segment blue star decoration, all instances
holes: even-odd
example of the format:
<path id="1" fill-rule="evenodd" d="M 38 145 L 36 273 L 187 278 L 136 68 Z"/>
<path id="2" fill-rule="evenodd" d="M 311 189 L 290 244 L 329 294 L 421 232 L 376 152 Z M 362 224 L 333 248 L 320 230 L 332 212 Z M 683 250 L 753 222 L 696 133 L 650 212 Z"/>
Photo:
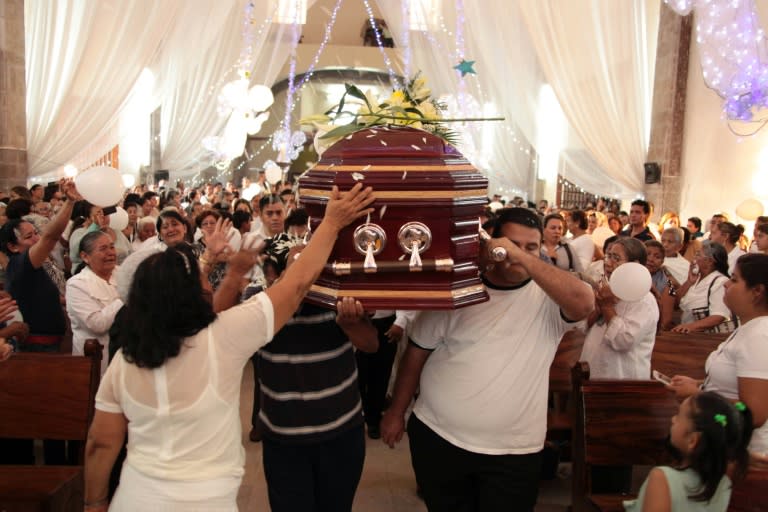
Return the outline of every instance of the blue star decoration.
<path id="1" fill-rule="evenodd" d="M 461 76 L 463 77 L 468 74 L 477 74 L 473 68 L 475 61 L 462 60 L 459 64 L 452 68 L 461 72 Z"/>

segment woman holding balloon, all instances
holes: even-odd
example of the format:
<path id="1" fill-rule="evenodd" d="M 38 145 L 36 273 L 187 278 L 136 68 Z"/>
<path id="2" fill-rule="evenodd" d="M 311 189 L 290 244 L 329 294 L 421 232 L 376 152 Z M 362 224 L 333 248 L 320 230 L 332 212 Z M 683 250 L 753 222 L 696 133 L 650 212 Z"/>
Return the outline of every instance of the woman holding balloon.
<path id="1" fill-rule="evenodd" d="M 655 297 L 650 293 L 651 279 L 646 267 L 646 249 L 642 242 L 634 238 L 622 237 L 607 248 L 604 265 L 606 281 L 599 283 L 595 291 L 595 309 L 587 321 L 587 329 L 581 360 L 589 362 L 591 378 L 636 379 L 649 379 L 651 355 L 653 349 L 659 312 Z"/>

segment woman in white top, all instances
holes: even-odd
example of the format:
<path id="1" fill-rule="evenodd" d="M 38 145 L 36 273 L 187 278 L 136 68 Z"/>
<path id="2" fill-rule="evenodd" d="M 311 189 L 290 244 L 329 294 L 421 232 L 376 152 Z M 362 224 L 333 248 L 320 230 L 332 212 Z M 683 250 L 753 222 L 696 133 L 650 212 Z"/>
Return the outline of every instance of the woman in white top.
<path id="1" fill-rule="evenodd" d="M 569 243 L 571 249 L 578 260 L 578 271 L 586 269 L 592 263 L 595 251 L 595 245 L 592 239 L 587 232 L 588 220 L 584 211 L 578 210 L 573 210 L 568 222 L 568 227 L 573 236 Z"/>
<path id="2" fill-rule="evenodd" d="M 738 245 L 744 231 L 744 225 L 735 225 L 729 222 L 723 222 L 717 225 L 713 225 L 710 236 L 710 240 L 719 243 L 724 246 L 728 255 L 728 264 L 729 274 L 732 274 L 735 267 L 736 262 L 740 256 L 747 253 Z"/>
<path id="3" fill-rule="evenodd" d="M 73 336 L 72 355 L 84 355 L 84 344 L 87 339 L 98 339 L 103 346 L 109 346 L 109 330 L 117 313 L 123 305 L 118 295 L 114 274 L 117 258 L 115 245 L 109 234 L 99 231 L 86 233 L 79 243 L 79 254 L 83 263 L 76 275 L 66 282 L 66 308 L 71 324 Z M 106 370 L 108 359 L 105 355 L 102 359 L 102 376 Z"/>
<path id="4" fill-rule="evenodd" d="M 574 271 L 578 272 L 583 270 L 579 260 L 565 241 L 563 241 L 563 236 L 566 230 L 566 222 L 558 213 L 547 215 L 544 219 L 543 225 L 542 246 L 542 252 L 548 256 L 554 265 L 564 270 Z"/>
<path id="5" fill-rule="evenodd" d="M 655 339 L 656 328 L 659 316 L 659 310 L 655 299 L 650 290 L 638 301 L 631 302 L 620 300 L 614 296 L 607 282 L 603 281 L 602 285 L 595 292 L 595 309 L 587 321 L 588 328 L 580 360 L 587 361 L 590 366 L 590 374 L 593 378 L 638 379 L 650 379 L 650 361 Z M 607 280 L 619 266 L 629 262 L 637 262 L 645 266 L 647 255 L 645 245 L 635 238 L 621 237 L 608 247 L 605 256 L 604 271 Z"/>
<path id="6" fill-rule="evenodd" d="M 681 324 L 674 327 L 671 331 L 678 332 L 689 332 L 704 331 L 712 329 L 731 318 L 731 313 L 723 300 L 725 283 L 729 280 L 728 257 L 725 248 L 720 244 L 706 239 L 702 244 L 701 249 L 697 251 L 693 262 L 690 267 L 688 278 L 677 291 L 677 295 L 682 313 Z"/>
<path id="7" fill-rule="evenodd" d="M 741 326 L 708 357 L 706 364 L 707 378 L 703 382 L 684 376 L 674 376 L 670 387 L 682 398 L 695 394 L 700 390 L 717 392 L 732 401 L 743 401 L 752 412 L 754 429 L 749 447 L 750 452 L 765 457 L 768 453 L 768 402 L 765 398 L 768 394 L 768 254 L 748 254 L 739 258 L 733 276 L 725 286 L 725 302 L 741 321 Z"/>
<path id="8" fill-rule="evenodd" d="M 239 395 L 243 367 L 255 351 L 265 344 L 292 316 L 329 257 L 339 231 L 350 222 L 374 210 L 367 207 L 374 201 L 372 190 L 359 184 L 341 196 L 335 186 L 327 205 L 324 218 L 306 249 L 275 285 L 242 304 L 216 315 L 212 306 L 203 299 L 201 280 L 193 251 L 184 243 L 148 257 L 136 270 L 121 328 L 121 347 L 102 380 L 86 448 L 86 509 L 106 511 L 109 472 L 128 431 L 127 457 L 110 510 L 217 511 L 237 511 L 236 498 L 242 476 L 245 457 L 241 442 L 241 424 L 239 416 Z M 242 251 L 229 260 L 234 272 L 223 281 L 218 292 L 227 294 L 240 285 L 239 277 L 253 265 L 256 256 Z M 208 251 L 223 250 L 227 243 L 223 229 L 217 229 L 218 234 L 208 239 Z"/>

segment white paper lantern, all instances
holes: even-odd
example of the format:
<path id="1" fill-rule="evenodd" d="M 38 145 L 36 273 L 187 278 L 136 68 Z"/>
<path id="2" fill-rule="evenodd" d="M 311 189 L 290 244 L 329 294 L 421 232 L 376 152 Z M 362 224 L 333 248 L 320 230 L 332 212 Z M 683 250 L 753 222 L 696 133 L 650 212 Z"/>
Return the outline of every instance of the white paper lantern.
<path id="1" fill-rule="evenodd" d="M 121 231 L 127 227 L 129 221 L 129 217 L 127 212 L 123 208 L 118 206 L 115 212 L 109 215 L 109 227 L 117 231 Z"/>
<path id="2" fill-rule="evenodd" d="M 83 198 L 94 205 L 102 207 L 111 206 L 119 202 L 123 195 L 124 188 L 122 176 L 118 170 L 114 168 L 106 166 L 99 166 L 90 168 L 82 172 L 75 177 L 74 181 L 78 191 Z"/>

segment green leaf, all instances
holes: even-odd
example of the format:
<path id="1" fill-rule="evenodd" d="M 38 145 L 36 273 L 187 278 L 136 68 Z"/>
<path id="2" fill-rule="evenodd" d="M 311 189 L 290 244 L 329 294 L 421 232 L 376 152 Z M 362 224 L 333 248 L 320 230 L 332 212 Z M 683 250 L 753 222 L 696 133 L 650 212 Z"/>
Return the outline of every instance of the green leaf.
<path id="1" fill-rule="evenodd" d="M 341 137 L 360 130 L 363 126 L 353 123 L 348 124 L 337 127 L 318 138 L 323 139 L 327 139 Z"/>
<path id="2" fill-rule="evenodd" d="M 342 96 L 338 105 L 338 107 L 336 113 L 337 118 L 341 113 L 343 109 L 345 101 L 345 98 L 347 94 L 346 91 Z"/>
<path id="3" fill-rule="evenodd" d="M 357 86 L 350 84 L 345 84 L 346 90 L 345 94 L 349 94 L 351 96 L 361 100 L 365 103 L 369 111 L 372 111 L 373 109 L 366 96 Z"/>

